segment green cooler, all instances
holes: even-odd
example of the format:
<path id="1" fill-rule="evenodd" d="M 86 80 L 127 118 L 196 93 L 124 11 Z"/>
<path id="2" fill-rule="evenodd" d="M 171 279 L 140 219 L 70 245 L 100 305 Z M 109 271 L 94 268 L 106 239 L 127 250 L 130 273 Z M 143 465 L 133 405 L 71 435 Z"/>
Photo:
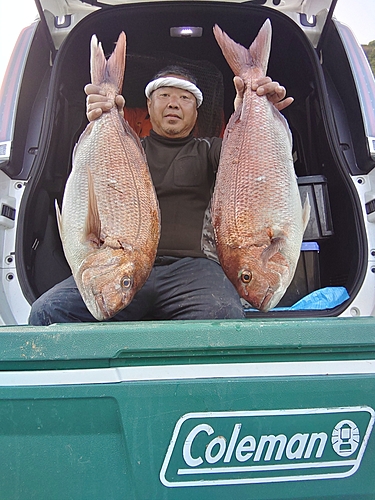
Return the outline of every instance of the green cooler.
<path id="1" fill-rule="evenodd" d="M 234 500 L 274 500 L 295 499 L 375 500 L 375 318 L 300 318 L 233 321 L 108 323 L 52 325 L 48 327 L 1 327 L 0 332 L 0 500 Z"/>

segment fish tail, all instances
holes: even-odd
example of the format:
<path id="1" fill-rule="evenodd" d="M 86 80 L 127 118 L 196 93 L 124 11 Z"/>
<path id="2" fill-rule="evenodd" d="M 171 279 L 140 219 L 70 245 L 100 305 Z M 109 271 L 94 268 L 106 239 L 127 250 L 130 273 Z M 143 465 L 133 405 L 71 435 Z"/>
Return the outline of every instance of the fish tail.
<path id="1" fill-rule="evenodd" d="M 261 69 L 264 75 L 266 75 L 271 46 L 272 30 L 271 22 L 268 18 L 262 26 L 257 36 L 251 45 L 249 49 L 253 63 L 253 65 Z"/>
<path id="2" fill-rule="evenodd" d="M 217 42 L 220 47 L 225 58 L 235 75 L 238 76 L 242 73 L 243 69 L 249 66 L 252 66 L 252 59 L 249 50 L 232 40 L 218 25 L 214 25 L 213 32 Z"/>
<path id="3" fill-rule="evenodd" d="M 104 80 L 106 64 L 106 59 L 102 48 L 102 44 L 98 42 L 96 35 L 94 34 L 91 39 L 91 57 L 90 61 L 91 81 L 94 85 L 100 85 Z"/>
<path id="4" fill-rule="evenodd" d="M 117 41 L 115 49 L 107 61 L 102 47 L 95 34 L 91 37 L 91 58 L 90 62 L 91 72 L 91 82 L 95 85 L 99 85 L 105 82 L 114 85 L 116 88 L 119 94 L 122 88 L 125 69 L 126 47 L 126 36 L 124 32 L 121 32 Z"/>
<path id="5" fill-rule="evenodd" d="M 214 26 L 213 30 L 216 40 L 222 51 L 224 56 L 235 75 L 240 76 L 243 71 L 250 67 L 256 67 L 261 69 L 263 74 L 266 74 L 271 44 L 272 29 L 270 20 L 268 18 L 261 28 L 257 36 L 249 48 L 249 50 L 234 41 L 224 32 L 220 29 L 218 25 Z"/>

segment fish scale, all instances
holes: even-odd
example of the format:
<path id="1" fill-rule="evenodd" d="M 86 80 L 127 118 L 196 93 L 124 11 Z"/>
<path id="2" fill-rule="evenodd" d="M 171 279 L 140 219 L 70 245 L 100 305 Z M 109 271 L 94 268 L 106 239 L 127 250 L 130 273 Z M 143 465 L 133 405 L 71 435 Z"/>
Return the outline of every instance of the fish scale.
<path id="1" fill-rule="evenodd" d="M 76 156 L 75 161 L 82 161 L 87 164 L 90 157 L 95 156 L 105 159 L 89 167 L 95 178 L 95 189 L 99 192 L 108 192 L 109 201 L 107 197 L 101 197 L 97 199 L 103 233 L 109 232 L 105 225 L 110 225 L 110 231 L 120 238 L 125 238 L 129 244 L 134 244 L 140 236 L 139 245 L 146 244 L 150 222 L 149 216 L 149 201 L 144 184 L 144 173 L 141 168 L 131 169 L 127 172 L 123 169 L 119 169 L 114 177 L 112 173 L 112 166 L 118 164 L 136 164 L 137 160 L 134 156 L 126 153 L 132 147 L 132 139 L 128 137 L 122 137 L 120 128 L 117 148 L 111 147 L 107 143 L 103 145 L 101 139 L 102 131 L 97 127 L 91 134 L 90 141 L 87 145 L 88 151 L 84 150 L 86 146 L 81 149 L 82 159 Z M 116 118 L 105 116 L 99 127 L 104 129 L 122 126 Z M 143 219 L 143 231 L 140 231 Z"/>
<path id="2" fill-rule="evenodd" d="M 119 113 L 117 107 L 111 109 L 89 124 L 81 135 L 73 153 L 73 167 L 65 188 L 59 225 L 64 252 L 81 295 L 91 314 L 98 320 L 109 319 L 130 303 L 136 293 L 143 285 L 150 273 L 154 262 L 160 235 L 160 218 L 158 202 L 145 157 L 139 138 Z M 125 67 L 126 39 L 123 32 L 119 38 L 114 52 L 107 62 L 101 46 L 94 35 L 91 42 L 91 75 L 92 83 L 101 87 L 107 97 L 114 99 L 121 89 Z"/>
<path id="3" fill-rule="evenodd" d="M 252 90 L 252 82 L 265 76 L 271 44 L 271 24 L 267 19 L 249 50 L 231 40 L 218 26 L 214 26 L 214 34 L 226 60 L 236 75 L 241 77 L 245 85 L 242 104 L 231 117 L 225 130 L 212 203 L 212 219 L 218 256 L 222 267 L 242 298 L 258 309 L 266 311 L 275 306 L 283 296 L 293 277 L 299 256 L 303 233 L 308 222 L 310 206 L 307 200 L 303 210 L 301 203 L 292 157 L 292 137 L 286 120 L 269 100 Z"/>
<path id="4" fill-rule="evenodd" d="M 225 197 L 225 208 L 220 204 L 218 208 L 221 212 L 221 218 L 228 218 L 227 225 L 236 228 L 236 234 L 231 232 L 229 236 L 247 240 L 250 232 L 257 228 L 266 226 L 276 209 L 278 213 L 290 211 L 289 202 L 290 198 L 285 195 L 285 189 L 289 189 L 291 197 L 295 187 L 295 183 L 285 181 L 290 175 L 291 168 L 289 155 L 283 139 L 280 135 L 285 136 L 282 129 L 279 135 L 274 128 L 268 130 L 269 138 L 264 135 L 268 132 L 254 126 L 254 132 L 250 135 L 246 146 L 248 153 L 243 153 L 243 148 L 237 146 L 246 135 L 246 130 L 251 127 L 251 114 L 250 109 L 253 100 L 258 100 L 255 93 L 246 93 L 243 104 L 243 114 L 248 117 L 237 124 L 234 130 L 230 131 L 224 141 L 221 162 L 226 163 L 231 162 L 233 166 L 219 171 L 217 185 L 222 183 Z M 264 99 L 257 106 L 259 110 L 259 121 L 264 122 L 270 121 L 272 110 Z M 273 202 L 273 206 L 260 211 L 255 209 L 268 193 Z M 269 165 L 278 163 L 278 169 L 270 169 Z M 277 157 L 283 154 L 287 158 L 281 162 Z M 251 193 L 251 203 L 249 203 L 248 193 Z M 232 210 L 226 210 L 230 206 Z M 239 150 L 241 156 L 239 160 Z M 295 192 L 294 196 L 299 193 Z"/>

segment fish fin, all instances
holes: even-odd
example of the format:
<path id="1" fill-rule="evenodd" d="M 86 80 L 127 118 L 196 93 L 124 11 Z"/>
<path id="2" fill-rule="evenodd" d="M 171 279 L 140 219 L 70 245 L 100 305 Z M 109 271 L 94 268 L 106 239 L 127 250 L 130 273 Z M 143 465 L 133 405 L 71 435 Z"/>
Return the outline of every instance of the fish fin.
<path id="1" fill-rule="evenodd" d="M 88 187 L 88 207 L 85 226 L 84 233 L 84 241 L 88 242 L 97 247 L 101 246 L 101 223 L 100 218 L 94 186 L 92 175 L 88 167 L 87 169 Z"/>
<path id="2" fill-rule="evenodd" d="M 125 69 L 126 49 L 126 36 L 124 32 L 121 32 L 118 39 L 114 50 L 108 60 L 106 60 L 102 46 L 95 35 L 92 36 L 91 41 L 91 58 L 90 60 L 91 82 L 96 85 L 100 85 L 104 82 L 112 83 L 116 88 L 119 94 L 122 88 Z"/>
<path id="3" fill-rule="evenodd" d="M 293 147 L 293 137 L 287 120 L 283 114 L 274 106 L 271 106 L 272 113 L 275 119 L 279 121 L 284 129 L 285 129 L 289 144 L 290 149 L 294 148 Z"/>
<path id="4" fill-rule="evenodd" d="M 282 249 L 285 245 L 286 241 L 286 237 L 284 236 L 279 236 L 271 239 L 271 241 L 270 245 L 265 248 L 262 252 L 261 255 L 261 259 L 263 264 L 266 265 L 268 261 Z"/>
<path id="5" fill-rule="evenodd" d="M 105 70 L 107 62 L 103 51 L 101 43 L 99 43 L 97 38 L 95 34 L 91 37 L 90 52 L 91 53 L 90 60 L 90 64 L 91 80 L 92 84 L 99 85 L 104 82 L 105 74 Z"/>
<path id="6" fill-rule="evenodd" d="M 61 241 L 62 239 L 62 218 L 61 213 L 58 202 L 55 198 L 55 208 L 57 224 L 60 237 Z"/>
<path id="7" fill-rule="evenodd" d="M 303 208 L 302 216 L 303 226 L 303 232 L 305 232 L 307 226 L 310 218 L 311 208 L 309 200 L 309 196 L 307 192 Z"/>
<path id="8" fill-rule="evenodd" d="M 270 20 L 268 18 L 261 28 L 258 34 L 248 50 L 247 49 L 230 38 L 226 33 L 222 31 L 218 25 L 214 25 L 213 32 L 216 40 L 222 51 L 225 58 L 235 75 L 240 76 L 244 69 L 255 66 L 261 69 L 264 76 L 266 74 L 271 45 L 272 29 Z"/>
<path id="9" fill-rule="evenodd" d="M 126 134 L 131 136 L 142 154 L 145 161 L 147 162 L 145 153 L 141 141 L 139 137 L 132 127 L 130 125 L 126 119 L 124 119 L 120 114 L 120 118 L 124 128 Z"/>
<path id="10" fill-rule="evenodd" d="M 225 129 L 223 139 L 223 144 L 224 146 L 226 140 L 227 140 L 229 135 L 233 129 L 235 124 L 239 121 L 240 121 L 242 114 L 242 105 L 241 103 L 233 113 L 230 118 Z"/>
<path id="11" fill-rule="evenodd" d="M 251 45 L 249 49 L 253 65 L 261 69 L 264 75 L 266 75 L 271 46 L 272 30 L 271 22 L 268 18 L 264 23 L 259 31 L 257 36 Z"/>
<path id="12" fill-rule="evenodd" d="M 239 76 L 244 68 L 252 65 L 251 55 L 248 49 L 237 43 L 233 40 L 216 24 L 213 29 L 213 32 L 216 40 L 221 49 L 225 59 L 235 75 Z"/>

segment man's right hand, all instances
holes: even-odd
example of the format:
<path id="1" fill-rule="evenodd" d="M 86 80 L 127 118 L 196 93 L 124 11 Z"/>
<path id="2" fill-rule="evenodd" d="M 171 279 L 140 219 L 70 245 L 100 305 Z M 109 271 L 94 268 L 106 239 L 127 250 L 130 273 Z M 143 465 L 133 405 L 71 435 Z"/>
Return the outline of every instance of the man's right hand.
<path id="1" fill-rule="evenodd" d="M 124 117 L 124 112 L 125 100 L 122 95 L 117 95 L 115 100 L 108 98 L 102 90 L 100 86 L 89 84 L 84 87 L 84 90 L 87 96 L 86 103 L 86 115 L 89 121 L 93 121 L 97 119 L 101 116 L 103 112 L 107 112 L 115 105 L 116 105 L 120 114 Z"/>

